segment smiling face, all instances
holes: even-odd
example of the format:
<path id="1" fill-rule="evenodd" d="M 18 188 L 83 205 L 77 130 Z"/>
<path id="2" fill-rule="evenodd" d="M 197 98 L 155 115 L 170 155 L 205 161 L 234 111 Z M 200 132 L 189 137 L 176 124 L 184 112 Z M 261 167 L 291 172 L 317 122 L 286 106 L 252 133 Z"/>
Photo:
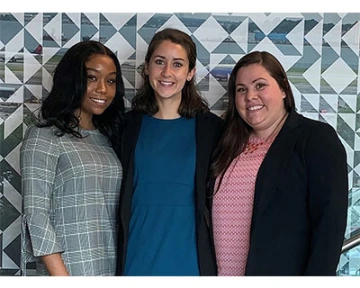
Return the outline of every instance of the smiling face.
<path id="1" fill-rule="evenodd" d="M 87 87 L 85 95 L 84 95 L 80 109 L 81 111 L 80 116 L 80 126 L 84 128 L 93 129 L 92 120 L 93 115 L 101 115 L 111 103 L 115 96 L 116 90 L 116 67 L 113 60 L 108 55 L 95 54 L 89 58 L 89 60 L 85 63 L 87 76 Z"/>
<path id="2" fill-rule="evenodd" d="M 145 74 L 148 75 L 150 84 L 154 90 L 155 96 L 157 102 L 162 101 L 173 100 L 181 102 L 181 93 L 186 81 L 190 81 L 194 75 L 195 71 L 195 68 L 189 71 L 189 60 L 185 49 L 180 45 L 167 40 L 165 40 L 156 48 L 150 58 L 148 63 L 145 64 Z"/>
<path id="3" fill-rule="evenodd" d="M 236 108 L 242 119 L 253 128 L 255 134 L 259 137 L 268 137 L 277 125 L 283 118 L 286 113 L 284 102 L 285 94 L 276 81 L 262 65 L 256 64 L 252 64 L 241 68 L 240 68 L 236 76 L 235 87 L 235 98 Z"/>

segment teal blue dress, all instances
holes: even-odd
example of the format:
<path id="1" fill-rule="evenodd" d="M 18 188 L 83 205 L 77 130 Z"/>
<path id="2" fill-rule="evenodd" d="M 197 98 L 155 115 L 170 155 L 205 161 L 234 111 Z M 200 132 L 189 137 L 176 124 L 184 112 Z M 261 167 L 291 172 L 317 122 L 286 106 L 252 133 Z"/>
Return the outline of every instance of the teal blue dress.
<path id="1" fill-rule="evenodd" d="M 133 193 L 128 247 L 125 264 L 125 275 L 134 276 L 148 275 L 157 276 L 192 276 L 199 275 L 196 241 L 195 212 L 195 159 L 196 152 L 195 119 L 180 118 L 171 120 L 156 119 L 150 116 L 144 116 L 141 129 L 135 150 L 134 194 Z"/>

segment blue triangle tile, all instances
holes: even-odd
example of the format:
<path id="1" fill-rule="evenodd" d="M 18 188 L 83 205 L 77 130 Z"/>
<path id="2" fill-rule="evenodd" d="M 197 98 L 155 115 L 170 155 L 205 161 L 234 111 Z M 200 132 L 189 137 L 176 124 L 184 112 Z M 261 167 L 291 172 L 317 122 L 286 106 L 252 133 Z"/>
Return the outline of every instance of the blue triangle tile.
<path id="1" fill-rule="evenodd" d="M 305 22 L 304 23 L 304 35 L 305 35 L 313 29 L 323 18 L 319 13 L 302 13 Z"/>
<path id="2" fill-rule="evenodd" d="M 24 28 L 13 15 L 9 13 L 4 13 L 6 14 L 1 14 L 0 21 L 0 41 L 5 45 L 16 35 Z"/>
<path id="3" fill-rule="evenodd" d="M 216 20 L 226 32 L 230 34 L 246 19 L 248 18 L 244 16 L 231 16 L 233 17 L 225 16 L 218 16 L 216 15 L 212 17 Z"/>
<path id="4" fill-rule="evenodd" d="M 177 17 L 192 33 L 198 29 L 211 15 L 211 13 L 176 13 L 173 15 L 177 16 Z"/>
<path id="5" fill-rule="evenodd" d="M 117 31 L 113 26 L 107 19 L 103 14 L 100 14 L 100 19 L 99 36 L 101 40 L 102 38 L 103 43 L 104 43 L 114 35 Z"/>
<path id="6" fill-rule="evenodd" d="M 119 32 L 135 50 L 136 48 L 136 35 L 137 31 L 136 30 L 137 21 L 137 17 L 135 14 L 119 31 Z"/>
<path id="7" fill-rule="evenodd" d="M 83 41 L 91 39 L 99 30 L 87 17 L 83 12 L 81 15 L 81 36 L 80 34 L 82 41 Z"/>
<path id="8" fill-rule="evenodd" d="M 337 118 L 337 125 L 336 129 L 339 134 L 348 145 L 353 149 L 354 149 L 355 133 L 351 127 L 338 115 Z"/>
<path id="9" fill-rule="evenodd" d="M 53 47 L 60 48 L 59 44 L 43 29 L 43 46 L 46 47 Z"/>
<path id="10" fill-rule="evenodd" d="M 15 239 L 11 241 L 11 243 L 2 251 L 19 267 L 20 265 L 20 254 L 21 238 L 20 233 Z"/>
<path id="11" fill-rule="evenodd" d="M 196 46 L 197 52 L 197 57 L 200 62 L 205 66 L 210 64 L 210 54 L 208 50 L 201 44 L 197 38 L 191 35 L 191 37 L 194 42 Z"/>
<path id="12" fill-rule="evenodd" d="M 72 20 L 66 13 L 62 13 L 62 30 L 63 34 L 62 39 L 62 46 L 64 46 L 72 37 L 78 33 L 80 29 Z"/>
<path id="13" fill-rule="evenodd" d="M 212 53 L 223 54 L 245 54 L 245 51 L 233 40 L 231 36 L 228 36 L 225 40 L 216 47 L 212 52 Z"/>
<path id="14" fill-rule="evenodd" d="M 26 30 L 24 30 L 24 46 L 30 53 L 35 54 L 39 54 L 39 52 L 37 52 L 37 49 L 41 44 L 35 40 L 31 34 Z M 37 57 L 39 58 L 34 57 L 39 61 L 40 64 L 41 62 L 41 58 Z"/>
<path id="15" fill-rule="evenodd" d="M 24 16 L 24 26 L 25 26 L 35 18 L 39 13 L 25 13 Z"/>

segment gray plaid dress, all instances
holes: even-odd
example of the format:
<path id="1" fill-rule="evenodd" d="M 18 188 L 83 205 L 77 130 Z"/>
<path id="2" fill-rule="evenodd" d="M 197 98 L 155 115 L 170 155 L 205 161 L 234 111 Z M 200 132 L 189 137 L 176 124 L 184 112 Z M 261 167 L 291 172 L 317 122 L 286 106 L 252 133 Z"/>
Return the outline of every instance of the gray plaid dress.
<path id="1" fill-rule="evenodd" d="M 22 181 L 23 205 L 21 267 L 23 275 L 26 275 L 26 263 L 36 261 L 37 275 L 47 275 L 45 267 L 42 263 L 39 256 L 60 252 L 70 275 L 82 276 L 89 275 L 115 275 L 116 261 L 116 216 L 122 176 L 122 167 L 116 155 L 107 142 L 107 138 L 97 130 L 83 130 L 82 134 L 88 136 L 81 139 L 66 134 L 60 138 L 54 135 L 54 128 L 40 128 L 32 126 L 26 132 L 20 152 L 20 162 Z"/>

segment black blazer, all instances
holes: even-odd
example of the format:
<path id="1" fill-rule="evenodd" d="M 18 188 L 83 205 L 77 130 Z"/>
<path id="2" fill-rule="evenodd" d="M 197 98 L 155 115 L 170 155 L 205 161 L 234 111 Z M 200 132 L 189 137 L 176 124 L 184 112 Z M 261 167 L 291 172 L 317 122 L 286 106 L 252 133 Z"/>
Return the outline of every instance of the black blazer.
<path id="1" fill-rule="evenodd" d="M 210 218 L 209 207 L 205 205 L 206 201 L 206 185 L 211 153 L 214 149 L 220 136 L 223 121 L 219 117 L 212 113 L 206 113 L 196 115 L 196 170 L 195 189 L 196 219 L 196 230 L 198 257 L 200 275 L 206 275 L 208 276 L 217 274 L 215 255 L 211 243 L 210 226 L 209 228 Z M 122 140 L 120 148 L 117 152 L 120 158 L 123 168 L 124 173 L 120 195 L 119 216 L 118 222 L 119 226 L 118 232 L 118 255 L 116 275 L 123 275 L 125 263 L 129 233 L 129 228 L 133 191 L 134 155 L 137 141 L 141 126 L 143 115 L 130 112 L 126 115 L 127 123 L 122 134 Z"/>
<path id="2" fill-rule="evenodd" d="M 254 203 L 250 237 L 250 245 L 245 275 L 261 275 L 265 276 L 288 275 L 335 275 L 341 251 L 346 226 L 348 203 L 348 176 L 346 152 L 334 129 L 330 125 L 303 117 L 295 112 L 291 112 L 260 166 L 255 185 Z"/>

